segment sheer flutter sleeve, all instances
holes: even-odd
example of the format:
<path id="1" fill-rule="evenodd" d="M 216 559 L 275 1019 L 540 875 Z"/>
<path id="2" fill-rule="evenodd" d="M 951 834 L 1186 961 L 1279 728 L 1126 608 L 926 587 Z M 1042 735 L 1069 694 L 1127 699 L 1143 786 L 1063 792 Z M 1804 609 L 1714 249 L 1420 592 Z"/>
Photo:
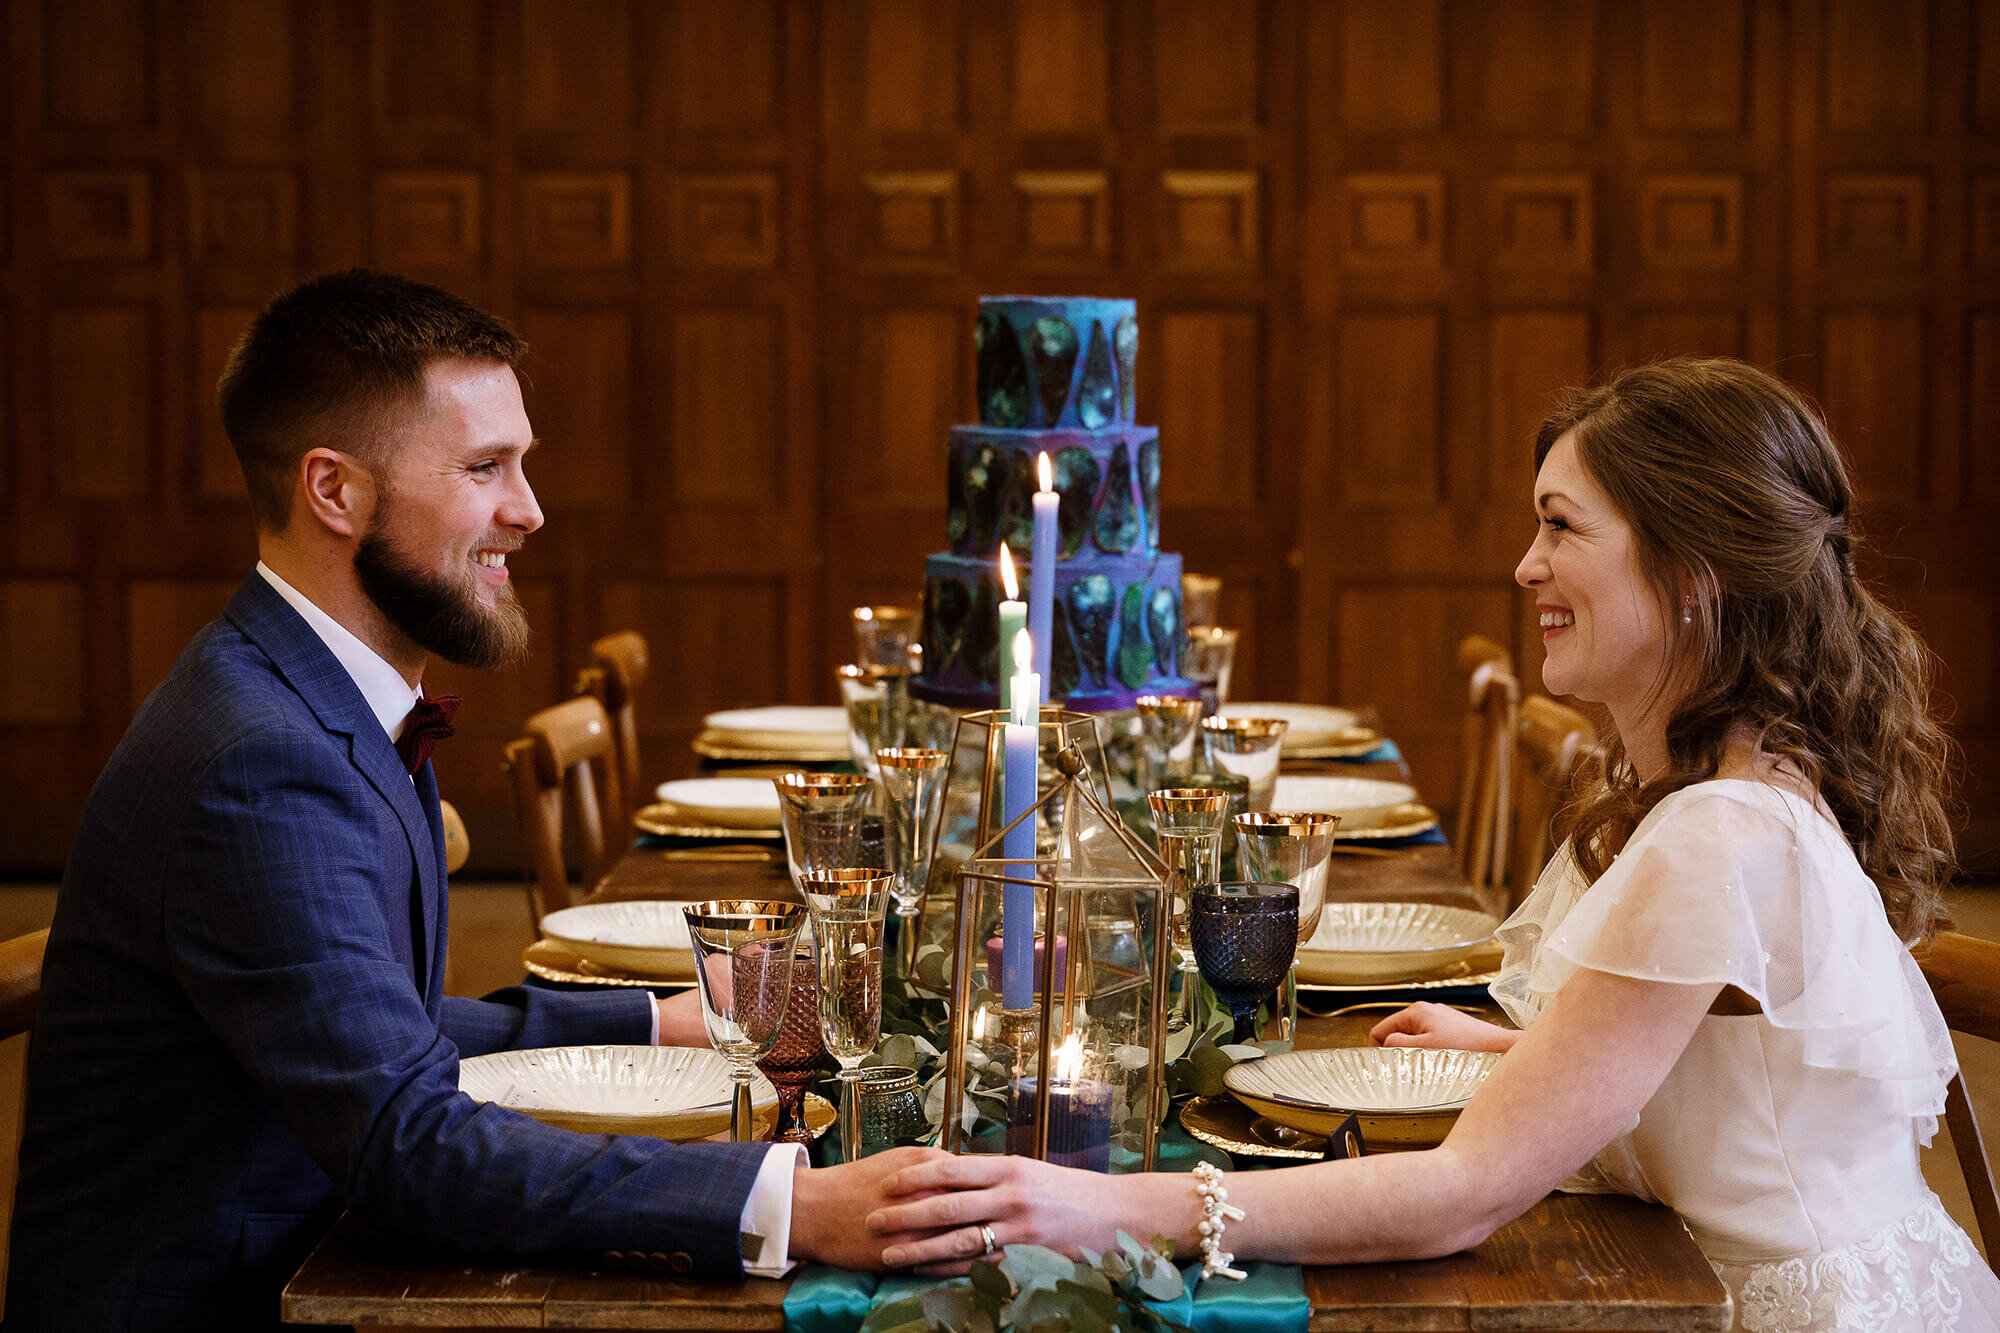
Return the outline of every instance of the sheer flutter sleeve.
<path id="1" fill-rule="evenodd" d="M 1806 1064 L 1881 1081 L 1898 1107 L 1914 1118 L 1935 1118 L 1956 1065 L 1946 1027 L 1919 969 L 1886 920 L 1878 893 L 1836 827 L 1804 799 L 1763 783 L 1723 780 L 1689 786 L 1659 802 L 1596 884 L 1585 886 L 1567 847 L 1557 854 L 1534 891 L 1496 935 L 1506 952 L 1492 995 L 1518 1024 L 1527 1025 L 1579 968 L 1662 982 L 1733 985 L 1757 1001 L 1769 1023 L 1800 1035 Z"/>

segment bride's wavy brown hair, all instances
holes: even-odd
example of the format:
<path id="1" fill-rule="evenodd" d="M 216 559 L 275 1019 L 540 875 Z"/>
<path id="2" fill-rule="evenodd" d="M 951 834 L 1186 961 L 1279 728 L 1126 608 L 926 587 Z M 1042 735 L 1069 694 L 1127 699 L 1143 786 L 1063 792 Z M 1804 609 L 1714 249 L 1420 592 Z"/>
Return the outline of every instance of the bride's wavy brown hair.
<path id="1" fill-rule="evenodd" d="M 1930 711 L 1931 656 L 1917 635 L 1854 574 L 1851 482 L 1821 415 L 1799 393 L 1763 371 L 1733 359 L 1676 359 L 1627 370 L 1604 385 L 1571 393 L 1537 431 L 1536 468 L 1560 438 L 1573 433 L 1579 459 L 1634 529 L 1641 571 L 1674 609 L 1693 588 L 1694 622 L 1667 615 L 1677 701 L 1667 724 L 1668 768 L 1642 783 L 1613 736 L 1605 783 L 1580 795 L 1557 820 L 1589 882 L 1596 881 L 1648 811 L 1674 790 L 1716 776 L 1731 735 L 1748 736 L 1816 788 L 1881 894 L 1888 920 L 1907 943 L 1929 938 L 1947 919 L 1941 893 L 1954 868 L 1954 841 L 1947 806 L 1951 742 Z"/>

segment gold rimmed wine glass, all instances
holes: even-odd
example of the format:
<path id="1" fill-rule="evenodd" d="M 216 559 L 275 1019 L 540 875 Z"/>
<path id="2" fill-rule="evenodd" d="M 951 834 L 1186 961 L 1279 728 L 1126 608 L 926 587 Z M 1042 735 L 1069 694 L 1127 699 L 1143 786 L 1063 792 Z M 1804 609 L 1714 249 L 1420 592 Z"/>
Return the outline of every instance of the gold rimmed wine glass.
<path id="1" fill-rule="evenodd" d="M 1314 934 L 1325 904 L 1329 862 L 1333 851 L 1339 815 L 1322 812 L 1248 812 L 1234 817 L 1241 866 L 1248 879 L 1261 883 L 1294 885 L 1298 890 L 1297 943 L 1302 948 Z M 1283 982 L 1280 1010 L 1280 1038 L 1292 1041 L 1297 1029 L 1297 966 L 1295 956 Z"/>
<path id="2" fill-rule="evenodd" d="M 860 862 L 862 824 L 874 800 L 874 783 L 862 775 L 800 772 L 785 773 L 773 779 L 780 801 L 788 865 L 794 883 L 802 887 L 802 876 L 806 871 L 855 866 Z"/>
<path id="3" fill-rule="evenodd" d="M 734 1088 L 731 1115 L 731 1139 L 747 1142 L 753 1135 L 750 1088 L 756 1072 L 756 1062 L 770 1051 L 782 1027 L 792 987 L 792 963 L 797 936 L 807 917 L 797 904 L 767 900 L 707 900 L 684 908 L 692 945 L 705 1029 L 711 1045 L 729 1061 Z"/>
<path id="4" fill-rule="evenodd" d="M 841 1086 L 840 1112 L 843 1160 L 855 1161 L 859 1151 L 859 1116 L 856 1093 L 861 1062 L 872 1053 L 879 1037 L 882 1000 L 883 932 L 892 876 L 884 871 L 848 867 L 804 871 L 799 883 L 810 915 L 819 962 L 821 1035 L 828 1051 L 838 1063 Z"/>
<path id="5" fill-rule="evenodd" d="M 1202 712 L 1201 700 L 1157 695 L 1142 695 L 1135 699 L 1134 706 L 1140 720 L 1142 741 L 1142 762 L 1141 785 L 1148 791 L 1173 787 L 1192 771 Z"/>

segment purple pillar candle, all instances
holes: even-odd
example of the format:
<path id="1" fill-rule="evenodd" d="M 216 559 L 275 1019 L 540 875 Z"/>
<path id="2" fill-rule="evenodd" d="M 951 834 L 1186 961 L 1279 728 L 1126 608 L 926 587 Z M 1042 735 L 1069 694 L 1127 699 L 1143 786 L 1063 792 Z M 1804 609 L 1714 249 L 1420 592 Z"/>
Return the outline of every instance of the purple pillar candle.
<path id="1" fill-rule="evenodd" d="M 1057 936 L 1053 962 L 1053 988 L 1059 991 L 1063 989 L 1066 966 L 1066 936 Z M 986 944 L 989 975 L 999 975 L 1003 974 L 1003 940 L 999 937 L 989 937 Z M 1044 952 L 1045 936 L 1035 935 L 1032 958 L 1034 974 L 1038 977 Z"/>
<path id="2" fill-rule="evenodd" d="M 1109 1171 L 1111 1118 L 1113 1101 L 1111 1085 L 1093 1080 L 1082 1079 L 1068 1082 L 1052 1079 L 1048 1104 L 1050 1122 L 1046 1160 L 1054 1164 L 1104 1173 Z M 1039 1083 L 1030 1077 L 1015 1084 L 1007 1137 L 1007 1151 L 1012 1155 L 1032 1156 L 1035 1148 L 1035 1102 Z"/>

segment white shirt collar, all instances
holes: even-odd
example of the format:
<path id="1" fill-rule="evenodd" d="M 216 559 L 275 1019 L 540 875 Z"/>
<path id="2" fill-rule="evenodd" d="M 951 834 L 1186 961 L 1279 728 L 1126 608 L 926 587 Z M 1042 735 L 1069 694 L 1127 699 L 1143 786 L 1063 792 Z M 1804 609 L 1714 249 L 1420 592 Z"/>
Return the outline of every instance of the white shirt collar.
<path id="1" fill-rule="evenodd" d="M 259 560 L 255 570 L 299 613 L 349 674 L 390 738 L 396 740 L 421 691 L 407 683 L 399 671 L 353 634 Z"/>

